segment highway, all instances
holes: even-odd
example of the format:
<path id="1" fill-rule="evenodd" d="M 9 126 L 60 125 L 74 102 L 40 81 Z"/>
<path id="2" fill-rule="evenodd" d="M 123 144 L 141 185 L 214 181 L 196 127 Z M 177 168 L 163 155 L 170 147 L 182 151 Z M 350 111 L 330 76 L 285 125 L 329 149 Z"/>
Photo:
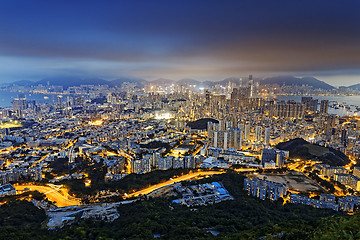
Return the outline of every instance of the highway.
<path id="1" fill-rule="evenodd" d="M 15 184 L 14 186 L 18 194 L 25 190 L 27 188 L 31 191 L 38 191 L 41 193 L 45 194 L 50 201 L 54 201 L 56 206 L 61 207 L 71 206 L 76 205 L 81 205 L 80 199 L 75 198 L 70 196 L 67 189 L 60 186 L 53 185 L 51 186 L 36 185 L 30 184 L 25 184 L 19 185 Z M 145 195 L 163 187 L 171 185 L 175 183 L 192 179 L 201 178 L 212 175 L 225 173 L 225 171 L 208 171 L 204 170 L 204 171 L 200 170 L 200 171 L 193 172 L 188 174 L 177 177 L 172 178 L 165 182 L 153 185 L 141 190 L 132 193 L 124 194 L 123 198 L 137 197 L 141 195 Z M 252 171 L 256 169 L 245 169 L 237 169 L 237 171 Z"/>
<path id="2" fill-rule="evenodd" d="M 50 201 L 54 201 L 56 206 L 59 207 L 63 207 L 75 205 L 79 205 L 81 204 L 79 199 L 74 198 L 69 195 L 67 190 L 63 188 L 57 187 L 44 186 L 40 185 L 25 184 L 23 185 L 14 185 L 15 188 L 18 193 L 22 192 L 26 188 L 27 188 L 31 191 L 37 191 L 46 195 L 46 196 Z"/>
<path id="3" fill-rule="evenodd" d="M 222 174 L 226 172 L 220 171 L 199 171 L 197 172 L 191 173 L 178 177 L 176 177 L 165 182 L 153 185 L 144 189 L 131 193 L 127 194 L 124 196 L 122 197 L 125 198 L 136 197 L 140 195 L 145 195 L 150 193 L 158 189 L 168 185 L 175 184 L 173 183 L 189 180 L 195 178 L 200 178 L 204 176 L 209 175 Z"/>

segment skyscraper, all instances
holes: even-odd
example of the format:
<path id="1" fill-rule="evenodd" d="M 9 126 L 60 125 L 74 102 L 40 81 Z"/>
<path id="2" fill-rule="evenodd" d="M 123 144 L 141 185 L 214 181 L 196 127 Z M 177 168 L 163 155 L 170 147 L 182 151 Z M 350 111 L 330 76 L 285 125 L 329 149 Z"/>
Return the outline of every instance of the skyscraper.
<path id="1" fill-rule="evenodd" d="M 249 98 L 253 97 L 254 87 L 254 83 L 252 75 L 249 75 L 248 85 L 249 91 L 248 96 Z"/>
<path id="2" fill-rule="evenodd" d="M 229 136 L 229 132 L 225 131 L 224 133 L 223 131 L 223 148 L 226 149 L 229 147 L 229 143 L 228 145 L 230 139 L 231 139 Z"/>
<path id="3" fill-rule="evenodd" d="M 237 149 L 241 149 L 242 147 L 242 133 L 241 129 L 238 128 L 234 130 L 234 145 L 233 147 Z"/>
<path id="4" fill-rule="evenodd" d="M 284 118 L 297 119 L 302 119 L 304 115 L 304 104 L 293 101 L 288 101 L 286 104 L 285 101 L 281 101 L 281 102 L 274 105 L 271 107 L 273 108 L 271 112 L 272 117 Z"/>
<path id="5" fill-rule="evenodd" d="M 347 138 L 347 129 L 343 129 L 341 133 L 341 141 L 345 148 L 347 145 L 347 141 L 348 143 Z"/>
<path id="6" fill-rule="evenodd" d="M 278 152 L 276 155 L 276 166 L 280 168 L 282 168 L 284 166 L 285 162 L 285 156 L 283 152 Z"/>
<path id="7" fill-rule="evenodd" d="M 205 104 L 206 106 L 210 106 L 211 96 L 211 95 L 208 89 L 206 89 L 205 92 Z"/>
<path id="8" fill-rule="evenodd" d="M 22 117 L 22 110 L 23 110 L 27 108 L 26 99 L 24 95 L 19 95 L 18 98 L 14 98 L 12 102 L 13 104 L 13 109 L 16 114 L 17 117 Z"/>
<path id="9" fill-rule="evenodd" d="M 262 149 L 261 154 L 261 165 L 264 167 L 266 164 L 267 163 L 273 162 L 275 164 L 277 154 L 275 150 L 273 149 Z"/>
<path id="10" fill-rule="evenodd" d="M 302 97 L 301 102 L 301 103 L 305 105 L 304 106 L 306 111 L 315 112 L 317 111 L 318 101 L 317 99 L 313 99 L 312 97 Z"/>
<path id="11" fill-rule="evenodd" d="M 250 138 L 250 125 L 248 124 L 245 125 L 244 136 L 244 140 L 249 140 Z"/>
<path id="12" fill-rule="evenodd" d="M 255 133 L 255 141 L 261 141 L 262 135 L 262 130 L 263 130 L 262 126 L 256 126 Z"/>
<path id="13" fill-rule="evenodd" d="M 320 113 L 324 113 L 322 114 L 328 113 L 329 101 L 327 100 L 322 100 L 320 106 Z"/>
<path id="14" fill-rule="evenodd" d="M 265 145 L 270 145 L 270 137 L 271 129 L 270 127 L 266 127 L 265 130 L 264 141 Z"/>

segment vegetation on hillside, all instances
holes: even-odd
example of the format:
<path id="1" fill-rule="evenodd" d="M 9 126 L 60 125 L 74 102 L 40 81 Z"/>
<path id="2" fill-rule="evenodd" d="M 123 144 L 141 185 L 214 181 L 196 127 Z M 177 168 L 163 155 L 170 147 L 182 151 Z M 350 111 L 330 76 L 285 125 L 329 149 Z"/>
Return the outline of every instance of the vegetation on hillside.
<path id="1" fill-rule="evenodd" d="M 78 222 L 55 231 L 49 231 L 40 227 L 45 221 L 44 212 L 38 209 L 28 202 L 19 202 L 14 210 L 14 205 L 4 205 L 0 207 L 0 226 L 7 226 L 0 229 L 0 239 L 136 239 L 152 239 L 160 234 L 161 239 L 257 239 L 279 239 L 280 235 L 282 239 L 356 239 L 360 223 L 358 216 L 344 217 L 342 213 L 324 209 L 316 209 L 309 206 L 287 204 L 283 205 L 282 200 L 278 201 L 262 200 L 247 195 L 243 188 L 243 175 L 231 172 L 196 181 L 200 182 L 221 181 L 231 194 L 236 198 L 232 201 L 227 201 L 212 205 L 190 208 L 180 205 L 172 205 L 170 199 L 158 198 L 139 201 L 132 204 L 122 205 L 118 209 L 120 217 L 112 223 L 91 219 Z M 4 219 L 15 219 L 20 218 L 21 222 L 15 223 Z M 219 235 L 215 236 L 211 235 L 210 230 Z M 26 217 L 30 214 L 38 217 Z M 335 238 L 323 238 L 328 235 Z M 343 217 L 328 217 L 334 215 Z M 138 175 L 139 179 L 145 175 Z M 19 227 L 14 227 L 16 223 Z"/>
<path id="2" fill-rule="evenodd" d="M 286 142 L 279 143 L 276 147 L 282 150 L 286 150 L 290 152 L 290 158 L 297 158 L 307 160 L 316 160 L 332 166 L 343 166 L 351 162 L 348 157 L 340 151 L 332 148 L 324 147 L 310 143 L 301 138 L 297 138 Z"/>
<path id="3" fill-rule="evenodd" d="M 81 197 L 85 195 L 94 195 L 100 191 L 103 190 L 117 191 L 121 194 L 128 193 L 131 191 L 139 190 L 158 183 L 169 180 L 170 178 L 178 176 L 189 173 L 192 170 L 186 169 L 171 169 L 166 171 L 158 170 L 154 171 L 144 174 L 130 174 L 121 179 L 117 181 L 107 182 L 104 181 L 104 177 L 105 171 L 101 171 L 95 170 L 89 173 L 89 177 L 91 180 L 91 186 L 85 188 L 84 179 L 79 179 L 67 180 L 60 182 L 70 188 L 70 193 Z M 118 198 L 113 200 L 119 200 Z"/>

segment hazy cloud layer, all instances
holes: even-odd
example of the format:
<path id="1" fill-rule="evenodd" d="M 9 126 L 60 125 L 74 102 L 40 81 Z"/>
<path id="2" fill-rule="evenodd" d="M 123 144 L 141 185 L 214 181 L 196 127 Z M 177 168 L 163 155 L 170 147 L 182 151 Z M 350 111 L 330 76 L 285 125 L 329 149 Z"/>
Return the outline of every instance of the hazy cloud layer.
<path id="1" fill-rule="evenodd" d="M 69 75 L 96 76 L 108 78 L 125 75 L 143 77 L 152 79 L 160 77 L 175 78 L 191 77 L 212 80 L 252 73 L 257 75 L 289 73 L 299 75 L 315 75 L 332 83 L 336 83 L 336 76 L 346 76 L 344 84 L 359 83 L 360 65 L 360 1 L 354 1 L 231 1 L 58 1 L 20 1 L 14 0 L 2 3 L 0 10 L 0 81 L 38 78 L 54 75 Z"/>

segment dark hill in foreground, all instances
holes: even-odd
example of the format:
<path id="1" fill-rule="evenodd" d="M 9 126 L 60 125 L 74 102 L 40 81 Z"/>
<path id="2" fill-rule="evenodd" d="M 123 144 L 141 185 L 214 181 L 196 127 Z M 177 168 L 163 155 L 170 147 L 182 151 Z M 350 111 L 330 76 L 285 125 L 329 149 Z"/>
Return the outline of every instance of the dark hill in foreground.
<path id="1" fill-rule="evenodd" d="M 285 150 L 289 151 L 290 157 L 293 158 L 297 158 L 307 160 L 316 160 L 321 161 L 332 166 L 344 166 L 350 162 L 349 158 L 341 152 L 332 148 L 323 147 L 318 145 L 312 144 L 308 142 L 301 138 L 297 138 L 286 142 L 280 143 L 276 146 L 278 149 Z"/>
<path id="2" fill-rule="evenodd" d="M 281 233 L 285 236 L 281 239 L 311 239 L 318 226 L 325 232 L 327 225 L 316 222 L 325 220 L 320 217 L 337 216 L 343 216 L 343 213 L 327 209 L 318 209 L 310 206 L 289 204 L 283 205 L 281 198 L 279 201 L 261 200 L 248 195 L 243 189 L 244 176 L 233 172 L 202 179 L 196 182 L 201 183 L 216 181 L 221 181 L 229 192 L 235 199 L 231 201 L 226 201 L 216 204 L 194 208 L 188 208 L 181 205 L 169 204 L 172 199 L 160 198 L 145 199 L 129 204 L 119 205 L 118 210 L 120 217 L 112 222 L 106 222 L 94 219 L 83 220 L 77 215 L 74 224 L 55 230 L 45 230 L 44 225 L 45 212 L 26 202 L 20 202 L 12 205 L 6 204 L 0 206 L 0 239 L 45 239 L 49 240 L 58 239 L 153 239 L 155 235 L 163 239 L 215 239 L 211 231 L 219 234 L 216 239 L 267 239 L 262 236 L 271 236 Z M 355 229 L 350 228 L 351 221 L 346 228 L 341 228 L 348 233 L 357 233 L 359 224 L 354 223 Z M 148 178 L 147 174 L 137 174 L 132 182 L 136 182 L 136 178 Z M 328 225 L 330 231 L 338 231 L 332 225 Z M 337 222 L 337 218 L 330 218 L 330 224 Z M 157 175 L 164 171 L 158 171 Z M 279 239 L 272 237 L 268 239 Z"/>
<path id="3" fill-rule="evenodd" d="M 191 128 L 192 129 L 204 130 L 207 129 L 207 123 L 210 122 L 217 123 L 220 121 L 210 118 L 204 118 L 202 119 L 201 119 L 187 123 L 187 126 Z"/>

